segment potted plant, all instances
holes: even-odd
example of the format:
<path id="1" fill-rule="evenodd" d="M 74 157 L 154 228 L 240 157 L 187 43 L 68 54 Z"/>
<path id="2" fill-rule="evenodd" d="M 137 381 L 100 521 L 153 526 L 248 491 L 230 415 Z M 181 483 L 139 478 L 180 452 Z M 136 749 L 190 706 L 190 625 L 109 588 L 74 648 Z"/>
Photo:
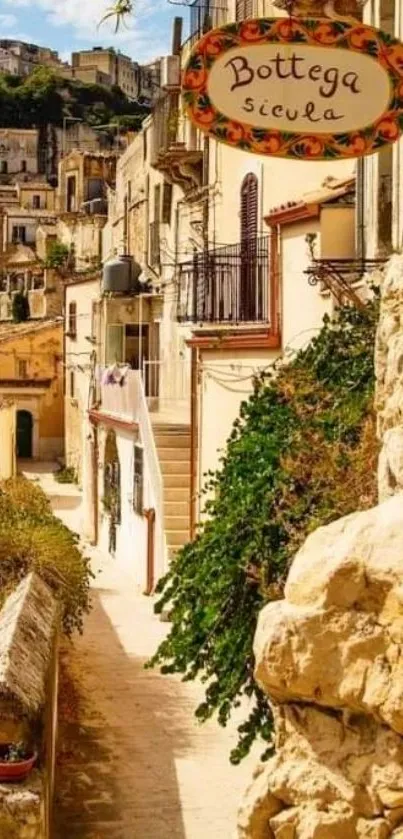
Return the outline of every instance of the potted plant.
<path id="1" fill-rule="evenodd" d="M 5 743 L 0 745 L 0 783 L 25 780 L 31 771 L 37 759 L 37 752 L 26 748 L 23 743 Z"/>

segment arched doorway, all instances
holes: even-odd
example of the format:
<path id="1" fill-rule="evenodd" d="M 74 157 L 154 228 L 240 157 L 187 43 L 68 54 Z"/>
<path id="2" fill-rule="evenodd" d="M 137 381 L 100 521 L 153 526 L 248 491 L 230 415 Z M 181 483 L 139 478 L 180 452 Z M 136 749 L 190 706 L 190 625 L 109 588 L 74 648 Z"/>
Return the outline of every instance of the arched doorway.
<path id="1" fill-rule="evenodd" d="M 33 454 L 33 418 L 31 412 L 24 410 L 17 410 L 17 457 L 23 459 L 31 458 Z"/>

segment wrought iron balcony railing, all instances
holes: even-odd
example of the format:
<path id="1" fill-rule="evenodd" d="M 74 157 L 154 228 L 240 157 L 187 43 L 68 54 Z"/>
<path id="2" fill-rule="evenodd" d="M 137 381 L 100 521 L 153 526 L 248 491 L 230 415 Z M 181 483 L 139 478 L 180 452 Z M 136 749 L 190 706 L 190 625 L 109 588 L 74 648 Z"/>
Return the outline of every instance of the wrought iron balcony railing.
<path id="1" fill-rule="evenodd" d="M 192 47 L 203 35 L 212 29 L 222 26 L 228 21 L 228 4 L 227 0 L 195 0 L 190 5 L 190 15 L 189 36 L 182 46 Z"/>
<path id="2" fill-rule="evenodd" d="M 259 323 L 270 323 L 272 309 L 270 271 L 270 236 L 245 240 L 244 242 L 219 248 L 215 250 L 195 253 L 192 260 L 180 266 L 177 319 L 182 322 L 226 324 Z"/>
<path id="3" fill-rule="evenodd" d="M 331 292 L 337 301 L 341 305 L 348 301 L 362 307 L 363 302 L 358 292 L 358 284 L 369 274 L 384 265 L 386 259 L 356 259 L 315 259 L 309 268 L 304 272 L 308 277 L 308 283 L 313 286 L 320 283 L 322 290 Z"/>

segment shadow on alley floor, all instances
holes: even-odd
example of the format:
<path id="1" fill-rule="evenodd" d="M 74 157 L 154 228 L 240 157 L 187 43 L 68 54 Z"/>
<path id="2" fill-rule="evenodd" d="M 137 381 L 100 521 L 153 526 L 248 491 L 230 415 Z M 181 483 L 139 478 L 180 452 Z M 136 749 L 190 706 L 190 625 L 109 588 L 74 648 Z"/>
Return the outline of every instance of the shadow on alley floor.
<path id="1" fill-rule="evenodd" d="M 168 835 L 174 839 L 185 839 L 174 759 L 174 754 L 190 748 L 181 717 L 180 684 L 171 683 L 169 691 L 162 678 L 143 669 L 146 658 L 127 656 L 100 602 L 101 592 L 94 592 L 92 612 L 86 623 L 86 637 L 75 644 L 69 656 L 68 668 L 80 695 L 73 697 L 82 718 L 80 726 L 69 720 L 68 708 L 60 730 L 60 753 L 56 778 L 55 831 L 56 839 L 161 839 Z"/>
<path id="2" fill-rule="evenodd" d="M 89 556 L 94 576 L 92 583 L 92 610 L 85 620 L 84 635 L 75 638 L 68 650 L 67 679 L 65 663 L 61 680 L 59 745 L 53 839 L 232 839 L 240 798 L 252 774 L 260 747 L 236 768 L 229 763 L 229 754 L 237 741 L 237 724 L 244 718 L 245 708 L 239 711 L 240 716 L 223 730 L 214 719 L 200 726 L 193 713 L 205 694 L 200 682 L 184 683 L 176 676 L 161 676 L 158 670 L 144 670 L 144 664 L 153 654 L 170 628 L 153 614 L 153 600 L 136 593 L 131 576 L 122 569 L 111 556 L 83 543 L 83 551 Z M 31 463 L 21 469 L 26 477 L 39 483 L 50 499 L 54 511 L 76 534 L 81 532 L 82 516 L 80 491 L 75 485 L 59 485 L 55 479 L 56 466 Z M 133 563 L 136 559 L 136 551 L 133 545 Z"/>

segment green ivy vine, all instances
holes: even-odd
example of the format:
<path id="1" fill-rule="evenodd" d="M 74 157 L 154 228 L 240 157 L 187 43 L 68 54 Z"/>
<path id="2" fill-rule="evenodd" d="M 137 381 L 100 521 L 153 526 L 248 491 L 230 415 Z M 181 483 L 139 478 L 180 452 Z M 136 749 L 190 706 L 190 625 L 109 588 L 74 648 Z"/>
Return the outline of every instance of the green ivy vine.
<path id="1" fill-rule="evenodd" d="M 205 699 L 195 712 L 202 722 L 216 713 L 221 724 L 225 726 L 234 708 L 240 705 L 245 696 L 254 699 L 253 708 L 239 729 L 239 742 L 230 759 L 236 764 L 246 755 L 256 737 L 263 737 L 265 754 L 271 750 L 272 717 L 270 707 L 253 679 L 254 660 L 252 647 L 258 613 L 266 602 L 282 597 L 283 587 L 292 558 L 311 531 L 341 516 L 376 503 L 376 474 L 377 448 L 373 402 L 374 385 L 373 352 L 378 306 L 377 296 L 360 311 L 349 307 L 340 309 L 335 321 L 326 320 L 318 336 L 290 362 L 256 380 L 253 395 L 242 405 L 217 472 L 208 476 L 206 509 L 208 514 L 195 539 L 179 552 L 158 588 L 157 613 L 169 608 L 172 622 L 170 631 L 148 666 L 160 666 L 163 673 L 180 673 L 185 681 L 201 677 L 206 684 Z"/>

